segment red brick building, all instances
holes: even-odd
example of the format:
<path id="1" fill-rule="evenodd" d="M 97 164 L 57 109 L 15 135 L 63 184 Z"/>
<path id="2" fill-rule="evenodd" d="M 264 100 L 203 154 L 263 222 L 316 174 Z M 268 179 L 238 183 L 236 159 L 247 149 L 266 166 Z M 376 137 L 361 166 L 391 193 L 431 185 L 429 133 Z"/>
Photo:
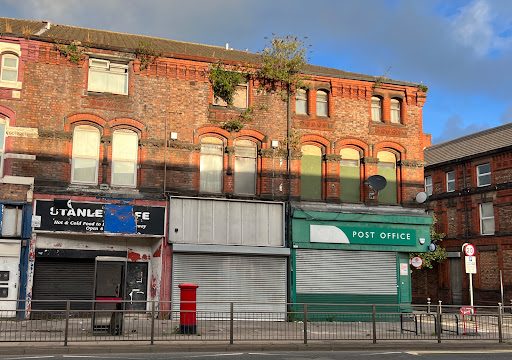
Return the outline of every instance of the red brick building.
<path id="1" fill-rule="evenodd" d="M 122 298 L 170 300 L 171 267 L 206 258 L 193 258 L 198 254 L 217 254 L 217 262 L 233 251 L 226 230 L 243 233 L 237 243 L 254 261 L 255 274 L 267 265 L 265 254 L 283 258 L 272 277 L 285 266 L 289 253 L 285 220 L 291 209 L 285 204 L 328 203 L 340 211 L 385 209 L 389 212 L 420 214 L 413 196 L 423 188 L 423 148 L 431 142 L 422 132 L 422 109 L 427 94 L 416 84 L 307 65 L 308 89 L 299 91 L 292 100 L 292 133 L 287 130 L 287 106 L 279 93 L 261 91 L 256 77 L 239 86 L 233 107 L 216 101 L 208 76 L 211 64 L 221 61 L 228 65 L 256 66 L 261 59 L 255 54 L 218 47 L 33 21 L 1 18 L 0 57 L 2 68 L 0 87 L 0 112 L 4 128 L 3 179 L 34 179 L 34 184 L 3 184 L 0 189 L 0 200 L 16 200 L 18 191 L 33 192 L 33 197 L 21 194 L 22 201 L 34 203 L 33 234 L 28 245 L 27 299 L 56 299 L 55 286 L 67 298 L 89 299 L 115 295 Z M 212 217 L 230 209 L 241 216 L 241 223 L 255 223 L 254 217 L 244 218 L 245 209 L 259 213 L 276 211 L 275 203 L 282 209 L 281 220 L 265 245 L 239 229 L 217 229 Z M 109 291 L 97 287 L 98 266 L 105 273 L 118 274 L 118 262 L 122 263 L 126 285 Z M 381 173 L 388 179 L 388 187 L 377 198 L 370 198 L 366 178 Z M 224 130 L 224 122 L 243 117 L 245 126 L 238 132 Z M 203 223 L 188 227 L 187 222 L 209 207 Z M 179 244 L 182 232 L 197 239 L 193 249 L 188 239 Z M 179 225 L 172 214 L 184 208 Z M 292 152 L 286 152 L 288 138 Z M 200 233 L 189 234 L 193 227 Z M 198 205 L 188 198 L 201 200 Z"/>
<path id="2" fill-rule="evenodd" d="M 474 277 L 474 303 L 481 305 L 494 305 L 501 301 L 500 280 L 500 271 L 504 288 L 504 301 L 508 304 L 512 295 L 512 281 L 511 264 L 512 239 L 510 235 L 512 230 L 510 197 L 512 193 L 510 187 L 512 177 L 511 148 L 512 123 L 501 126 L 435 145 L 425 150 L 425 189 L 429 195 L 428 206 L 437 218 L 437 231 L 447 234 L 442 244 L 448 252 L 448 259 L 433 270 L 415 272 L 413 296 L 416 302 L 424 303 L 427 297 L 449 304 L 469 303 L 468 276 L 465 272 L 464 256 L 461 252 L 462 243 L 473 243 L 476 247 L 477 273 Z"/>

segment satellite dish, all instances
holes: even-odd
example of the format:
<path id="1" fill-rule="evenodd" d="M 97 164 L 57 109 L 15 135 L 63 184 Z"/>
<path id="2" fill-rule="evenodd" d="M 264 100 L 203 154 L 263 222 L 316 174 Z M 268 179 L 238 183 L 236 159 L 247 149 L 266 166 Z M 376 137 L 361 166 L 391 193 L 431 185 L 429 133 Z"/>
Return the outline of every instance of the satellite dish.
<path id="1" fill-rule="evenodd" d="M 371 175 L 367 180 L 369 187 L 376 191 L 380 191 L 380 190 L 384 189 L 387 184 L 386 178 L 380 175 Z"/>
<path id="2" fill-rule="evenodd" d="M 427 200 L 428 196 L 426 193 L 427 192 L 419 192 L 418 194 L 417 192 L 415 199 L 417 203 L 421 204 L 425 202 Z"/>

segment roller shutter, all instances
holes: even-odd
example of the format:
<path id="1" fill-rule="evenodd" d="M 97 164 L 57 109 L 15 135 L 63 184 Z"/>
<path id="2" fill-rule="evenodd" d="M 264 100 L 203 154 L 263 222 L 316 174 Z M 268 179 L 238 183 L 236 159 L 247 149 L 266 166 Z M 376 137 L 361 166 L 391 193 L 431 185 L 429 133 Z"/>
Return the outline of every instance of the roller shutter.
<path id="1" fill-rule="evenodd" d="M 65 259 L 43 258 L 37 258 L 35 262 L 34 278 L 33 283 L 32 310 L 62 310 L 66 308 L 65 300 L 92 300 L 93 296 L 95 265 L 94 259 Z M 90 302 L 80 302 L 71 304 L 71 309 L 82 310 L 90 310 L 92 306 Z M 58 301 L 38 302 L 35 300 L 62 300 Z M 36 316 L 36 312 L 32 315 Z"/>
<path id="2" fill-rule="evenodd" d="M 286 284 L 287 262 L 285 257 L 261 256 L 224 255 L 175 253 L 173 257 L 173 271 L 172 298 L 173 310 L 179 310 L 180 290 L 178 284 L 191 282 L 198 284 L 197 301 L 198 316 L 203 318 L 214 317 L 229 317 L 229 302 L 235 303 L 235 313 L 240 311 L 255 312 L 269 312 L 268 319 L 277 320 L 284 320 L 286 313 Z M 251 314 L 237 314 L 238 318 L 251 316 Z"/>
<path id="3" fill-rule="evenodd" d="M 296 251 L 296 292 L 304 294 L 308 293 L 337 294 L 387 295 L 397 294 L 396 263 L 396 253 L 392 252 L 354 251 L 324 250 L 303 250 Z"/>

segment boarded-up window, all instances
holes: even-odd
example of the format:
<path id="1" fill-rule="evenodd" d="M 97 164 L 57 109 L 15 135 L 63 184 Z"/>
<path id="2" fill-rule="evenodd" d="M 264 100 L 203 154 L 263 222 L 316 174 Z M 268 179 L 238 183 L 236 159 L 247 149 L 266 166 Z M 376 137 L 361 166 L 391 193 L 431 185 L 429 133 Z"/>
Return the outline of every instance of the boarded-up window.
<path id="1" fill-rule="evenodd" d="M 76 183 L 97 184 L 98 172 L 99 147 L 100 143 L 100 133 L 97 128 L 90 126 L 78 126 L 74 129 L 73 138 L 72 161 L 72 182 Z"/>
<path id="2" fill-rule="evenodd" d="M 303 89 L 298 89 L 295 96 L 296 102 L 296 114 L 300 114 L 303 115 L 307 114 L 307 91 Z"/>
<path id="3" fill-rule="evenodd" d="M 316 103 L 316 113 L 318 117 L 327 117 L 328 115 L 328 95 L 327 91 L 319 90 L 316 95 L 317 96 Z"/>
<path id="4" fill-rule="evenodd" d="M 114 132 L 112 146 L 112 184 L 120 186 L 136 186 L 137 176 L 136 178 L 138 157 L 138 136 L 135 132 L 128 130 L 119 130 Z"/>
<path id="5" fill-rule="evenodd" d="M 236 194 L 250 195 L 254 195 L 256 191 L 256 168 L 257 148 L 254 142 L 247 140 L 237 140 L 235 143 L 235 166 L 234 189 Z"/>
<path id="6" fill-rule="evenodd" d="M 340 151 L 341 158 L 340 165 L 340 197 L 341 201 L 352 202 L 360 202 L 360 153 L 356 149 L 346 148 Z"/>
<path id="7" fill-rule="evenodd" d="M 248 108 L 248 91 L 249 87 L 247 82 L 243 84 L 239 84 L 236 88 L 235 92 L 233 95 L 233 102 L 232 106 L 239 108 Z M 220 106 L 227 106 L 228 104 L 222 98 L 214 97 L 213 105 Z"/>
<path id="8" fill-rule="evenodd" d="M 20 237 L 22 233 L 22 219 L 23 215 L 22 206 L 17 206 L 3 205 L 3 212 L 0 205 L 0 210 L 3 216 L 1 225 L 1 235 L 4 237 Z"/>
<path id="9" fill-rule="evenodd" d="M 88 91 L 95 92 L 102 92 L 127 95 L 128 93 L 128 65 L 126 64 L 115 63 L 104 59 L 89 59 Z"/>
<path id="10" fill-rule="evenodd" d="M 5 54 L 0 58 L 2 59 L 0 72 L 1 72 L 0 76 L 0 80 L 10 82 L 16 82 L 18 78 L 18 69 L 19 61 L 16 55 L 9 54 Z"/>
<path id="11" fill-rule="evenodd" d="M 380 151 L 377 156 L 378 158 L 378 174 L 386 178 L 387 183 L 384 189 L 379 191 L 378 197 L 379 203 L 388 204 L 395 204 L 398 202 L 397 195 L 397 186 L 396 163 L 396 156 L 392 152 L 386 151 Z"/>
<path id="12" fill-rule="evenodd" d="M 301 171 L 301 198 L 309 200 L 321 200 L 322 194 L 322 152 L 319 147 L 311 145 L 304 145 L 302 148 Z"/>
<path id="13" fill-rule="evenodd" d="M 400 113 L 401 115 L 401 105 L 400 100 L 396 99 L 391 99 L 390 103 L 391 117 L 391 123 L 397 123 L 397 124 L 401 122 L 401 118 Z"/>
<path id="14" fill-rule="evenodd" d="M 214 137 L 206 137 L 201 140 L 200 171 L 200 191 L 203 192 L 218 193 L 222 192 L 223 159 L 223 144 L 222 140 Z"/>
<path id="15" fill-rule="evenodd" d="M 372 120 L 376 122 L 381 122 L 382 120 L 382 114 L 381 110 L 382 106 L 382 102 L 380 98 L 373 96 L 371 100 L 371 110 Z"/>

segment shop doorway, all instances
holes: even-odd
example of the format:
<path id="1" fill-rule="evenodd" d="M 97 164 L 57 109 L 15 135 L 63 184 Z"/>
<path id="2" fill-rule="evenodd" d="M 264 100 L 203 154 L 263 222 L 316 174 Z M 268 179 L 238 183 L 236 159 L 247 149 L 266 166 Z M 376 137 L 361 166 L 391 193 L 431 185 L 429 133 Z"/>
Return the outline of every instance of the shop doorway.
<path id="1" fill-rule="evenodd" d="M 126 291 L 125 299 L 127 300 L 126 309 L 131 310 L 136 310 L 145 311 L 147 308 L 146 304 L 147 296 L 148 263 L 144 262 L 127 262 Z"/>
<path id="2" fill-rule="evenodd" d="M 0 239 L 0 317 L 15 317 L 16 313 L 19 282 L 19 265 L 20 245 L 20 241 L 10 241 L 2 242 Z"/>
<path id="3" fill-rule="evenodd" d="M 95 303 L 93 317 L 93 332 L 108 332 L 113 335 L 117 335 L 122 333 L 123 319 L 125 284 L 126 266 L 126 258 L 106 257 L 96 257 L 95 268 Z"/>

